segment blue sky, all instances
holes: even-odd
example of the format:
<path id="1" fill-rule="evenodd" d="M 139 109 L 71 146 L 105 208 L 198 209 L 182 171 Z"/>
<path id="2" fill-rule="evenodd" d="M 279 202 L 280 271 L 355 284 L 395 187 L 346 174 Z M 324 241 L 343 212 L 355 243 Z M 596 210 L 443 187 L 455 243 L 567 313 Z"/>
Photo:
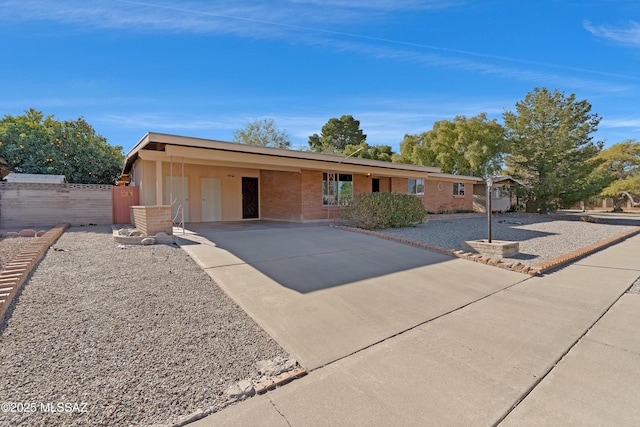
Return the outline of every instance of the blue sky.
<path id="1" fill-rule="evenodd" d="M 589 101 L 602 120 L 596 138 L 609 145 L 628 139 L 640 139 L 640 2 L 633 0 L 543 0 L 537 1 L 463 0 L 278 0 L 267 1 L 171 0 L 0 0 L 0 33 L 2 60 L 0 71 L 0 115 L 18 115 L 31 107 L 62 120 L 84 117 L 110 144 L 123 146 L 126 152 L 148 131 L 169 133 L 231 141 L 234 133 L 252 119 L 273 118 L 280 129 L 286 129 L 295 148 L 306 148 L 308 136 L 319 131 L 330 118 L 350 114 L 359 120 L 370 144 L 389 144 L 397 150 L 404 135 L 430 130 L 435 121 L 484 112 L 501 122 L 504 109 L 515 110 L 515 103 L 537 87 L 557 89 Z"/>

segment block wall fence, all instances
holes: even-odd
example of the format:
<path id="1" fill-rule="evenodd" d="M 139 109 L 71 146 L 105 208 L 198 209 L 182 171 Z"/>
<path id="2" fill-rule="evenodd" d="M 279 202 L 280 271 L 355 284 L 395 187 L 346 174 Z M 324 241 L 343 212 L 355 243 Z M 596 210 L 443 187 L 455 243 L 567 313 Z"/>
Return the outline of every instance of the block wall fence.
<path id="1" fill-rule="evenodd" d="M 68 223 L 74 226 L 94 224 L 112 224 L 112 185 L 76 184 L 51 184 L 11 183 L 1 182 L 0 187 L 0 228 L 6 229 L 19 228 L 29 228 L 41 226 L 54 226 L 61 223 Z"/>

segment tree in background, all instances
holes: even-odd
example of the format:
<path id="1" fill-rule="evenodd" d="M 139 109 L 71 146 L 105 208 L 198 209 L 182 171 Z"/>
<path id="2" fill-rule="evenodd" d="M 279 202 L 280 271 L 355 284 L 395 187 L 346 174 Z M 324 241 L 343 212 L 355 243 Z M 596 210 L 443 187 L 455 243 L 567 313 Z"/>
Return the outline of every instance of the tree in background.
<path id="1" fill-rule="evenodd" d="M 528 186 L 527 212 L 546 212 L 551 209 L 567 207 L 599 193 L 605 184 L 601 178 L 591 173 L 598 165 L 597 155 L 603 147 L 603 142 L 594 143 L 591 134 L 595 132 L 600 121 L 599 115 L 591 113 L 591 106 L 586 100 L 576 101 L 574 93 L 567 97 L 556 89 L 553 93 L 544 88 L 536 88 L 533 93 L 528 93 L 524 99 L 516 104 L 516 112 L 506 111 L 504 115 L 504 124 L 511 147 L 510 153 L 505 160 L 511 174 Z"/>
<path id="2" fill-rule="evenodd" d="M 276 127 L 274 119 L 269 118 L 255 119 L 247 124 L 245 128 L 234 132 L 234 142 L 239 143 L 258 146 L 271 147 L 286 149 L 290 149 L 291 145 L 288 134 L 286 130 L 280 130 Z"/>
<path id="3" fill-rule="evenodd" d="M 366 141 L 366 136 L 360 128 L 360 121 L 356 120 L 350 115 L 343 115 L 340 119 L 332 118 L 322 127 L 320 137 L 318 134 L 314 134 L 309 137 L 308 143 L 311 151 L 332 154 L 342 153 L 348 145 L 358 146 L 362 143 Z"/>
<path id="4" fill-rule="evenodd" d="M 485 177 L 499 173 L 502 169 L 504 156 L 507 150 L 504 128 L 495 120 L 488 120 L 485 112 L 468 119 L 464 116 L 457 116 L 452 121 L 444 120 L 434 123 L 433 129 L 418 135 L 406 135 L 400 145 L 400 154 L 394 157 L 394 162 L 439 167 L 445 173 Z"/>
<path id="5" fill-rule="evenodd" d="M 601 151 L 596 157 L 601 163 L 594 173 L 602 177 L 603 174 L 609 185 L 599 194 L 604 197 L 612 197 L 615 201 L 615 206 L 619 208 L 625 198 L 627 193 L 631 196 L 640 196 L 640 142 L 633 140 L 626 140 Z"/>
<path id="6" fill-rule="evenodd" d="M 121 146 L 112 146 L 81 117 L 74 121 L 56 121 L 53 115 L 45 117 L 42 112 L 31 109 L 20 116 L 5 115 L 0 121 L 0 157 L 5 159 L 8 169 L 18 173 L 48 174 L 65 175 L 68 182 L 73 183 L 100 184 L 114 184 L 120 174 L 124 157 Z"/>
<path id="7" fill-rule="evenodd" d="M 391 162 L 394 154 L 390 145 L 377 145 L 371 146 L 365 142 L 363 142 L 358 145 L 347 145 L 342 152 L 342 155 L 375 160 Z"/>

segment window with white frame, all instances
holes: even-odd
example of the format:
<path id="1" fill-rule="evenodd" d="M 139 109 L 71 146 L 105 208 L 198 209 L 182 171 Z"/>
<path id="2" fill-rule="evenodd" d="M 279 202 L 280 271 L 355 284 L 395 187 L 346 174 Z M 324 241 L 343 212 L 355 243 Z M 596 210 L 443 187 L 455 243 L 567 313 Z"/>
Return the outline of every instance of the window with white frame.
<path id="1" fill-rule="evenodd" d="M 409 194 L 418 195 L 424 195 L 424 179 L 421 179 L 417 178 L 415 179 L 409 179 L 408 182 L 408 192 Z"/>
<path id="2" fill-rule="evenodd" d="M 351 174 L 342 174 L 327 172 L 323 173 L 323 206 L 332 205 L 347 205 L 353 200 L 353 178 Z"/>
<path id="3" fill-rule="evenodd" d="M 503 198 L 506 194 L 502 186 L 496 186 L 494 187 L 493 188 L 493 196 L 491 196 L 495 199 L 499 199 Z"/>
<path id="4" fill-rule="evenodd" d="M 465 194 L 465 184 L 463 183 L 454 183 L 453 186 L 453 195 L 456 196 L 464 196 Z"/>

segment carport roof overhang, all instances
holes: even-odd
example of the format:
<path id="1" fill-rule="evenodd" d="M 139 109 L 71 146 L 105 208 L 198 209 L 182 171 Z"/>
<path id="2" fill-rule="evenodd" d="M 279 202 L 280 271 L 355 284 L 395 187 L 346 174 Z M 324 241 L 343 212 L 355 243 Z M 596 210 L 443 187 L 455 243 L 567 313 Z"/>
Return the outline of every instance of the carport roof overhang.
<path id="1" fill-rule="evenodd" d="M 384 176 L 410 176 L 423 177 L 435 174 L 438 178 L 463 180 L 480 181 L 480 178 L 445 174 L 441 173 L 439 168 L 395 163 L 366 159 L 300 151 L 255 146 L 197 138 L 156 133 L 147 133 L 126 156 L 123 170 L 123 174 L 129 173 L 136 159 L 163 161 L 182 161 L 193 164 L 215 165 L 288 171 L 299 171 L 303 169 L 352 172 Z"/>

